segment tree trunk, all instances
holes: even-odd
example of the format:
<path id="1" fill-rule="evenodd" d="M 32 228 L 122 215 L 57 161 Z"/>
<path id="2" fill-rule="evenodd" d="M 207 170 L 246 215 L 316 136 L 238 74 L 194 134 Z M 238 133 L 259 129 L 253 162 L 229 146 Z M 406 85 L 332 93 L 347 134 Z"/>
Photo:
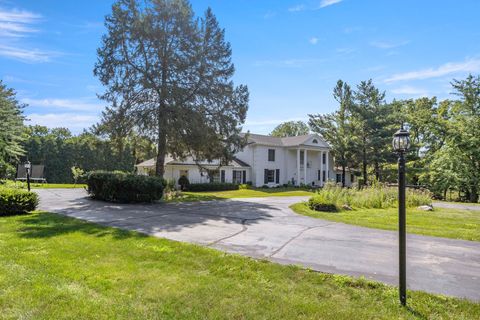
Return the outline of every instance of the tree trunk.
<path id="1" fill-rule="evenodd" d="M 380 182 L 381 178 L 379 163 L 376 161 L 375 160 L 374 167 L 375 173 L 375 177 L 378 182 Z"/>
<path id="2" fill-rule="evenodd" d="M 367 164 L 366 149 L 365 144 L 364 144 L 362 152 L 362 161 L 363 169 L 362 167 L 363 175 L 363 185 L 366 186 L 368 182 L 367 179 Z M 365 139 L 364 140 L 365 142 Z"/>
<path id="3" fill-rule="evenodd" d="M 345 187 L 345 179 L 346 169 L 344 164 L 342 164 L 342 187 Z"/>
<path id="4" fill-rule="evenodd" d="M 476 187 L 473 187 L 470 193 L 470 197 L 469 199 L 471 203 L 478 203 L 479 197 L 478 191 Z"/>
<path id="5" fill-rule="evenodd" d="M 156 176 L 163 178 L 164 177 L 165 169 L 165 163 L 164 165 L 166 154 L 166 133 L 163 125 L 160 125 L 158 131 L 157 155 L 156 159 L 156 163 L 155 172 Z M 161 122 L 163 121 L 159 121 L 159 123 Z"/>

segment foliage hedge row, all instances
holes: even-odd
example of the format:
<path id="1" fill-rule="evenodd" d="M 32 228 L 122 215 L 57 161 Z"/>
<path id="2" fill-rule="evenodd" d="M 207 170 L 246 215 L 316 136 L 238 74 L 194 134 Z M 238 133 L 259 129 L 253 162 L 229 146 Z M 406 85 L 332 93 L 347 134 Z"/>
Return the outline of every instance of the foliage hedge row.
<path id="1" fill-rule="evenodd" d="M 320 197 L 314 197 L 316 196 L 309 198 L 308 204 L 309 208 L 316 211 L 333 212 L 334 212 L 338 211 L 337 206 L 334 204 L 330 202 L 325 202 L 325 200 Z"/>
<path id="2" fill-rule="evenodd" d="M 29 212 L 35 210 L 38 204 L 39 199 L 36 193 L 20 189 L 4 188 L 0 188 L 0 215 L 6 215 L 21 214 Z"/>
<path id="3" fill-rule="evenodd" d="M 189 191 L 197 192 L 204 191 L 222 191 L 232 190 L 236 190 L 240 189 L 238 184 L 228 183 L 196 183 L 194 184 L 190 184 L 188 190 Z"/>
<path id="4" fill-rule="evenodd" d="M 165 180 L 158 177 L 137 175 L 133 174 L 115 171 L 116 172 L 100 171 L 91 171 L 86 176 L 87 190 L 91 197 L 95 199 L 113 202 L 127 203 L 144 202 L 152 202 L 161 199 L 165 185 Z"/>

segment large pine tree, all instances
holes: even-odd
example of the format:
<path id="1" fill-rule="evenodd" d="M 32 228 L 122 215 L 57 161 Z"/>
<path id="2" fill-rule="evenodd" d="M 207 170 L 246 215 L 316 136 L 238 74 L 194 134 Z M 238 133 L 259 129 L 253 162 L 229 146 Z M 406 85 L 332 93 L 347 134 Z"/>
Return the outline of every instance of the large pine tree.
<path id="1" fill-rule="evenodd" d="M 103 38 L 102 46 L 98 50 L 98 59 L 93 72 L 107 88 L 103 98 L 110 102 L 119 96 L 129 101 L 117 105 L 127 106 L 125 114 L 141 132 L 149 134 L 157 141 L 156 174 L 162 177 L 164 173 L 164 161 L 167 153 L 179 158 L 191 155 L 198 160 L 210 160 L 217 158 L 228 160 L 246 141 L 240 136 L 241 124 L 244 123 L 248 106 L 248 89 L 244 86 L 235 87 L 231 79 L 234 73 L 234 67 L 231 61 L 231 47 L 212 12 L 209 8 L 202 19 L 196 19 L 189 3 L 185 0 L 119 0 L 113 5 L 111 15 L 106 17 L 107 34 Z"/>
<path id="2" fill-rule="evenodd" d="M 22 110 L 24 106 L 20 104 L 16 98 L 16 94 L 14 90 L 6 87 L 0 79 L 0 163 L 0 176 L 5 176 L 8 171 L 12 169 L 12 163 L 18 161 L 20 156 L 23 155 L 24 151 L 22 147 L 23 137 L 23 122 L 24 118 Z"/>

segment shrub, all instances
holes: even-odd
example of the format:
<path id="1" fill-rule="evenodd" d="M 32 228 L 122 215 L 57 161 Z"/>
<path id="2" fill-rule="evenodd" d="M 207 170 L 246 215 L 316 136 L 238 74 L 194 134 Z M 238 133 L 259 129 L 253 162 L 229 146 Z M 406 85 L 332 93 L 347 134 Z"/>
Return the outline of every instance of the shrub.
<path id="1" fill-rule="evenodd" d="M 337 210 L 337 206 L 333 203 L 325 201 L 325 199 L 321 196 L 317 195 L 310 198 L 308 202 L 308 206 L 313 210 L 318 211 L 332 212 L 336 212 Z"/>
<path id="2" fill-rule="evenodd" d="M 252 186 L 249 184 L 240 184 L 239 186 L 238 184 L 238 189 L 242 190 L 247 189 L 252 189 Z"/>
<path id="3" fill-rule="evenodd" d="M 196 183 L 194 184 L 190 184 L 189 191 L 197 192 L 206 191 L 220 191 L 233 190 L 237 190 L 239 189 L 239 185 L 231 183 Z"/>
<path id="4" fill-rule="evenodd" d="M 35 193 L 20 189 L 0 188 L 0 215 L 6 215 L 21 214 L 29 212 L 35 210 L 38 204 L 38 195 Z"/>
<path id="5" fill-rule="evenodd" d="M 326 203 L 333 203 L 339 207 L 343 205 L 359 208 L 389 208 L 397 206 L 398 198 L 398 191 L 396 187 L 389 187 L 379 184 L 369 187 L 363 188 L 359 190 L 351 188 L 345 188 L 332 184 L 328 183 L 322 189 L 318 191 L 318 196 L 321 196 Z M 431 204 L 431 194 L 426 191 L 411 189 L 407 189 L 406 200 L 407 207 L 412 207 Z"/>
<path id="6" fill-rule="evenodd" d="M 180 185 L 180 189 L 183 191 L 185 191 L 189 189 L 190 184 L 189 180 L 186 176 L 182 175 L 178 180 L 178 184 Z"/>
<path id="7" fill-rule="evenodd" d="M 86 176 L 87 190 L 91 197 L 95 199 L 113 202 L 131 203 L 136 202 L 151 202 L 161 199 L 165 185 L 165 181 L 159 177 L 149 176 L 144 176 L 121 172 L 91 171 Z"/>

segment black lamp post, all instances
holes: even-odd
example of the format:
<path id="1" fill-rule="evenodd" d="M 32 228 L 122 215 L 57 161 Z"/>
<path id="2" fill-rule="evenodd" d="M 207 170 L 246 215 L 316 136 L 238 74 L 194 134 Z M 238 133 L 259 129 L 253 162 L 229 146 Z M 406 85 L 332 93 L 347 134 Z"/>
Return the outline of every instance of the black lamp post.
<path id="1" fill-rule="evenodd" d="M 26 172 L 27 186 L 29 192 L 30 190 L 30 177 L 31 163 L 27 160 L 28 161 L 24 164 L 25 170 L 26 168 Z"/>
<path id="2" fill-rule="evenodd" d="M 398 161 L 398 197 L 399 219 L 399 296 L 401 304 L 405 307 L 407 298 L 406 295 L 406 225 L 405 188 L 405 152 L 410 148 L 410 143 L 409 132 L 403 128 L 403 123 L 401 129 L 396 132 L 393 137 L 393 148 L 399 156 Z"/>

